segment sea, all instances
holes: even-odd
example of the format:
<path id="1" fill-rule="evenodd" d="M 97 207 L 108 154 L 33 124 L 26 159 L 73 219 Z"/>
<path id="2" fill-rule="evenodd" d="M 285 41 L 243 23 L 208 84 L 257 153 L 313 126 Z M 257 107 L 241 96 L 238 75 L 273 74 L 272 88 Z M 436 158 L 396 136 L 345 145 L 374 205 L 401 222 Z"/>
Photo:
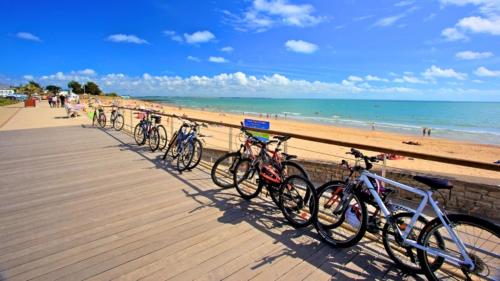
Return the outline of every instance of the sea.
<path id="1" fill-rule="evenodd" d="M 320 123 L 329 125 L 400 133 L 421 136 L 423 128 L 431 128 L 431 136 L 436 137 L 478 143 L 500 145 L 500 102 L 474 102 L 428 101 L 366 100 L 336 99 L 284 99 L 262 98 L 240 98 L 184 97 L 147 96 L 135 98 L 160 103 L 197 109 L 238 114 L 245 114 L 245 118 L 264 116 L 270 114 L 274 119 L 276 115 L 281 119 L 285 118 L 292 120 Z"/>

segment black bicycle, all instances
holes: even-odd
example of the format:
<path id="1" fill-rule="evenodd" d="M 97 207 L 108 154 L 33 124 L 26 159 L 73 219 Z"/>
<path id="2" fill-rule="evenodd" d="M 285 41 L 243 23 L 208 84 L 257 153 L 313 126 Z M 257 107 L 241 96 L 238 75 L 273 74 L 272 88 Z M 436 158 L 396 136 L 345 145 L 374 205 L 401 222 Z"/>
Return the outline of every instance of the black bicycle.
<path id="1" fill-rule="evenodd" d="M 167 134 L 166 130 L 162 124 L 161 126 L 161 116 L 157 115 L 153 115 L 157 111 L 146 110 L 146 111 L 139 113 L 143 115 L 141 120 L 134 129 L 134 139 L 138 145 L 144 145 L 149 140 L 149 145 L 152 152 L 156 151 L 157 149 L 161 149 L 165 148 L 167 141 Z"/>

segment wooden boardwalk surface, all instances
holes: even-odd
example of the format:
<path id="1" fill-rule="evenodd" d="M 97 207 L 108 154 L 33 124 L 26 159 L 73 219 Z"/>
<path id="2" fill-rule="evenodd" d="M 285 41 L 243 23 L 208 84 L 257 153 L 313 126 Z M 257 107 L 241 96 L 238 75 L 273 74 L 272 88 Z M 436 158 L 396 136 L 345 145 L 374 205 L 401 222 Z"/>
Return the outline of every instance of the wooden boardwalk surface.
<path id="1" fill-rule="evenodd" d="M 119 132 L 79 126 L 0 131 L 0 280 L 108 280 L 112 279 L 129 280 L 222 280 L 279 280 L 352 280 L 406 280 L 415 278 L 403 276 L 393 266 L 380 243 L 364 240 L 356 247 L 342 250 L 332 249 L 319 241 L 313 229 L 296 230 L 285 223 L 280 213 L 265 196 L 249 203 L 238 197 L 235 190 L 222 190 L 211 183 L 208 165 L 204 164 L 192 171 L 180 175 L 158 160 L 159 153 L 152 153 L 133 144 L 131 137 Z"/>

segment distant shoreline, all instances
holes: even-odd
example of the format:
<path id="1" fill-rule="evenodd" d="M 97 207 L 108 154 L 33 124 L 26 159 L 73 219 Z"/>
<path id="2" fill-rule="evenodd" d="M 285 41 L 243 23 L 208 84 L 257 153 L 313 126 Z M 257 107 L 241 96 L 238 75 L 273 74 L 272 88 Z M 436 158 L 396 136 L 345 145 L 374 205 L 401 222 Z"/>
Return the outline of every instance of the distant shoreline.
<path id="1" fill-rule="evenodd" d="M 230 114 L 243 115 L 257 118 L 266 116 L 270 113 L 270 119 L 274 120 L 276 115 L 281 119 L 292 120 L 296 122 L 319 124 L 348 128 L 360 129 L 364 131 L 379 131 L 402 134 L 413 136 L 422 136 L 422 129 L 425 127 L 431 128 L 431 136 L 438 138 L 449 140 L 463 141 L 476 144 L 496 145 L 500 145 L 500 128 L 496 129 L 499 132 L 491 132 L 479 127 L 475 128 L 463 128 L 451 125 L 442 125 L 438 124 L 430 125 L 421 125 L 390 120 L 364 120 L 349 116 L 333 116 L 317 114 L 313 112 L 306 113 L 300 112 L 301 108 L 296 112 L 291 111 L 268 112 L 255 110 L 251 110 L 252 104 L 245 105 L 245 101 L 264 101 L 266 100 L 295 102 L 300 101 L 307 104 L 310 100 L 306 99 L 240 98 L 223 98 L 203 97 L 199 98 L 185 97 L 165 97 L 146 96 L 142 97 L 133 97 L 143 101 L 158 103 L 170 106 L 180 106 L 197 110 L 216 112 L 224 112 Z M 367 103 L 371 105 L 380 103 L 382 108 L 384 106 L 397 107 L 401 104 L 416 103 L 431 103 L 429 104 L 441 103 L 443 108 L 447 102 L 441 101 L 437 102 L 431 101 L 398 101 L 376 100 L 353 100 L 341 99 L 332 101 L 331 99 L 315 99 L 314 102 L 320 101 L 331 102 L 358 103 L 356 102 Z M 472 102 L 452 102 L 466 108 L 466 106 Z M 232 103 L 242 107 L 241 108 L 229 107 L 223 103 Z M 492 103 L 474 102 L 476 107 L 480 107 L 484 104 L 489 105 Z M 242 106 L 250 108 L 249 110 L 243 110 Z M 222 102 L 222 106 L 217 105 Z"/>

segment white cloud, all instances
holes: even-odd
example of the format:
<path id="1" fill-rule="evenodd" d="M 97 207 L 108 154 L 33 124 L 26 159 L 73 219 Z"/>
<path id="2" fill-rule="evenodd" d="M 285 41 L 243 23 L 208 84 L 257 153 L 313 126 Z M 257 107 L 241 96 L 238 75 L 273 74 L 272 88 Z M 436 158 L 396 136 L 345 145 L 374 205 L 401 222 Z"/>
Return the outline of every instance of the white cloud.
<path id="1" fill-rule="evenodd" d="M 456 58 L 463 60 L 472 60 L 488 58 L 493 56 L 493 53 L 491 52 L 481 52 L 467 51 L 463 51 L 455 54 Z"/>
<path id="2" fill-rule="evenodd" d="M 318 46 L 312 43 L 301 40 L 289 40 L 285 43 L 285 48 L 286 46 L 287 50 L 300 53 L 304 53 L 308 54 L 316 52 L 318 50 Z"/>
<path id="3" fill-rule="evenodd" d="M 150 44 L 145 40 L 140 38 L 135 35 L 119 34 L 114 34 L 107 37 L 108 42 L 109 41 L 119 43 L 124 43 L 143 44 Z"/>
<path id="4" fill-rule="evenodd" d="M 34 76 L 32 75 L 25 75 L 24 74 L 23 79 L 28 80 L 34 80 Z"/>
<path id="5" fill-rule="evenodd" d="M 163 34 L 168 37 L 172 40 L 178 42 L 183 42 L 183 38 L 174 31 L 170 30 L 166 30 L 162 32 L 164 33 Z"/>
<path id="6" fill-rule="evenodd" d="M 229 61 L 222 57 L 210 56 L 208 60 L 211 62 L 216 63 L 225 63 L 229 62 Z"/>
<path id="7" fill-rule="evenodd" d="M 395 78 L 393 81 L 393 82 L 400 83 L 405 83 L 418 84 L 422 84 L 427 83 L 419 78 L 412 75 L 403 75 L 403 76 L 399 78 Z"/>
<path id="8" fill-rule="evenodd" d="M 468 37 L 463 33 L 455 28 L 445 28 L 441 33 L 442 36 L 446 38 L 447 41 L 453 41 L 468 40 Z"/>
<path id="9" fill-rule="evenodd" d="M 365 75 L 365 80 L 369 81 L 384 82 L 388 82 L 388 80 L 384 78 L 381 78 L 377 76 L 371 75 L 367 75 L 366 77 Z"/>
<path id="10" fill-rule="evenodd" d="M 404 14 L 398 14 L 400 15 L 396 15 L 383 18 L 374 23 L 373 26 L 385 27 L 390 26 L 392 25 L 405 16 Z"/>
<path id="11" fill-rule="evenodd" d="M 500 77 L 500 70 L 490 70 L 483 66 L 481 66 L 475 70 L 474 74 L 481 77 Z"/>
<path id="12" fill-rule="evenodd" d="M 243 31 L 255 30 L 259 32 L 264 31 L 274 26 L 282 25 L 304 27 L 316 25 L 326 20 L 324 17 L 313 15 L 315 11 L 314 7 L 309 4 L 302 4 L 298 5 L 289 3 L 287 0 L 253 0 L 252 5 L 241 15 L 236 15 L 228 11 L 224 11 L 228 22 L 236 26 L 236 29 Z"/>
<path id="13" fill-rule="evenodd" d="M 357 76 L 351 75 L 346 79 L 353 82 L 359 82 L 363 81 L 363 78 Z"/>
<path id="14" fill-rule="evenodd" d="M 197 57 L 193 56 L 187 56 L 187 60 L 194 61 L 194 62 L 198 62 L 202 61 Z"/>
<path id="15" fill-rule="evenodd" d="M 186 42 L 190 44 L 194 44 L 203 43 L 211 41 L 215 39 L 215 35 L 209 31 L 207 30 L 203 30 L 205 31 L 197 31 L 191 34 L 184 33 L 184 37 Z"/>
<path id="16" fill-rule="evenodd" d="M 473 5 L 478 7 L 478 11 L 482 16 L 472 16 L 463 18 L 458 21 L 453 28 L 448 28 L 444 30 L 450 30 L 454 29 L 456 34 L 461 34 L 465 36 L 464 33 L 483 33 L 497 36 L 500 35 L 500 1 L 496 0 L 441 0 L 442 6 L 451 5 L 463 6 L 468 5 Z M 446 33 L 442 35 L 446 37 Z"/>
<path id="17" fill-rule="evenodd" d="M 424 73 L 422 75 L 426 78 L 431 80 L 435 78 L 452 78 L 460 80 L 464 80 L 467 76 L 467 74 L 458 72 L 450 68 L 446 69 L 437 67 L 438 66 L 432 65 L 430 68 L 426 69 Z"/>
<path id="18" fill-rule="evenodd" d="M 460 20 L 457 24 L 457 26 L 467 31 L 475 33 L 485 33 L 493 35 L 500 35 L 500 17 L 490 18 L 486 18 L 474 16 L 472 17 L 467 17 Z"/>
<path id="19" fill-rule="evenodd" d="M 33 34 L 32 33 L 24 32 L 18 32 L 16 35 L 16 37 L 20 39 L 32 41 L 41 42 L 41 39 Z"/>
<path id="20" fill-rule="evenodd" d="M 95 70 L 91 69 L 87 69 L 89 68 L 86 69 L 77 71 L 77 73 L 81 75 L 92 76 L 96 75 L 96 74 Z"/>
<path id="21" fill-rule="evenodd" d="M 234 51 L 234 48 L 230 46 L 227 46 L 222 48 L 221 49 L 222 52 L 230 53 Z"/>

